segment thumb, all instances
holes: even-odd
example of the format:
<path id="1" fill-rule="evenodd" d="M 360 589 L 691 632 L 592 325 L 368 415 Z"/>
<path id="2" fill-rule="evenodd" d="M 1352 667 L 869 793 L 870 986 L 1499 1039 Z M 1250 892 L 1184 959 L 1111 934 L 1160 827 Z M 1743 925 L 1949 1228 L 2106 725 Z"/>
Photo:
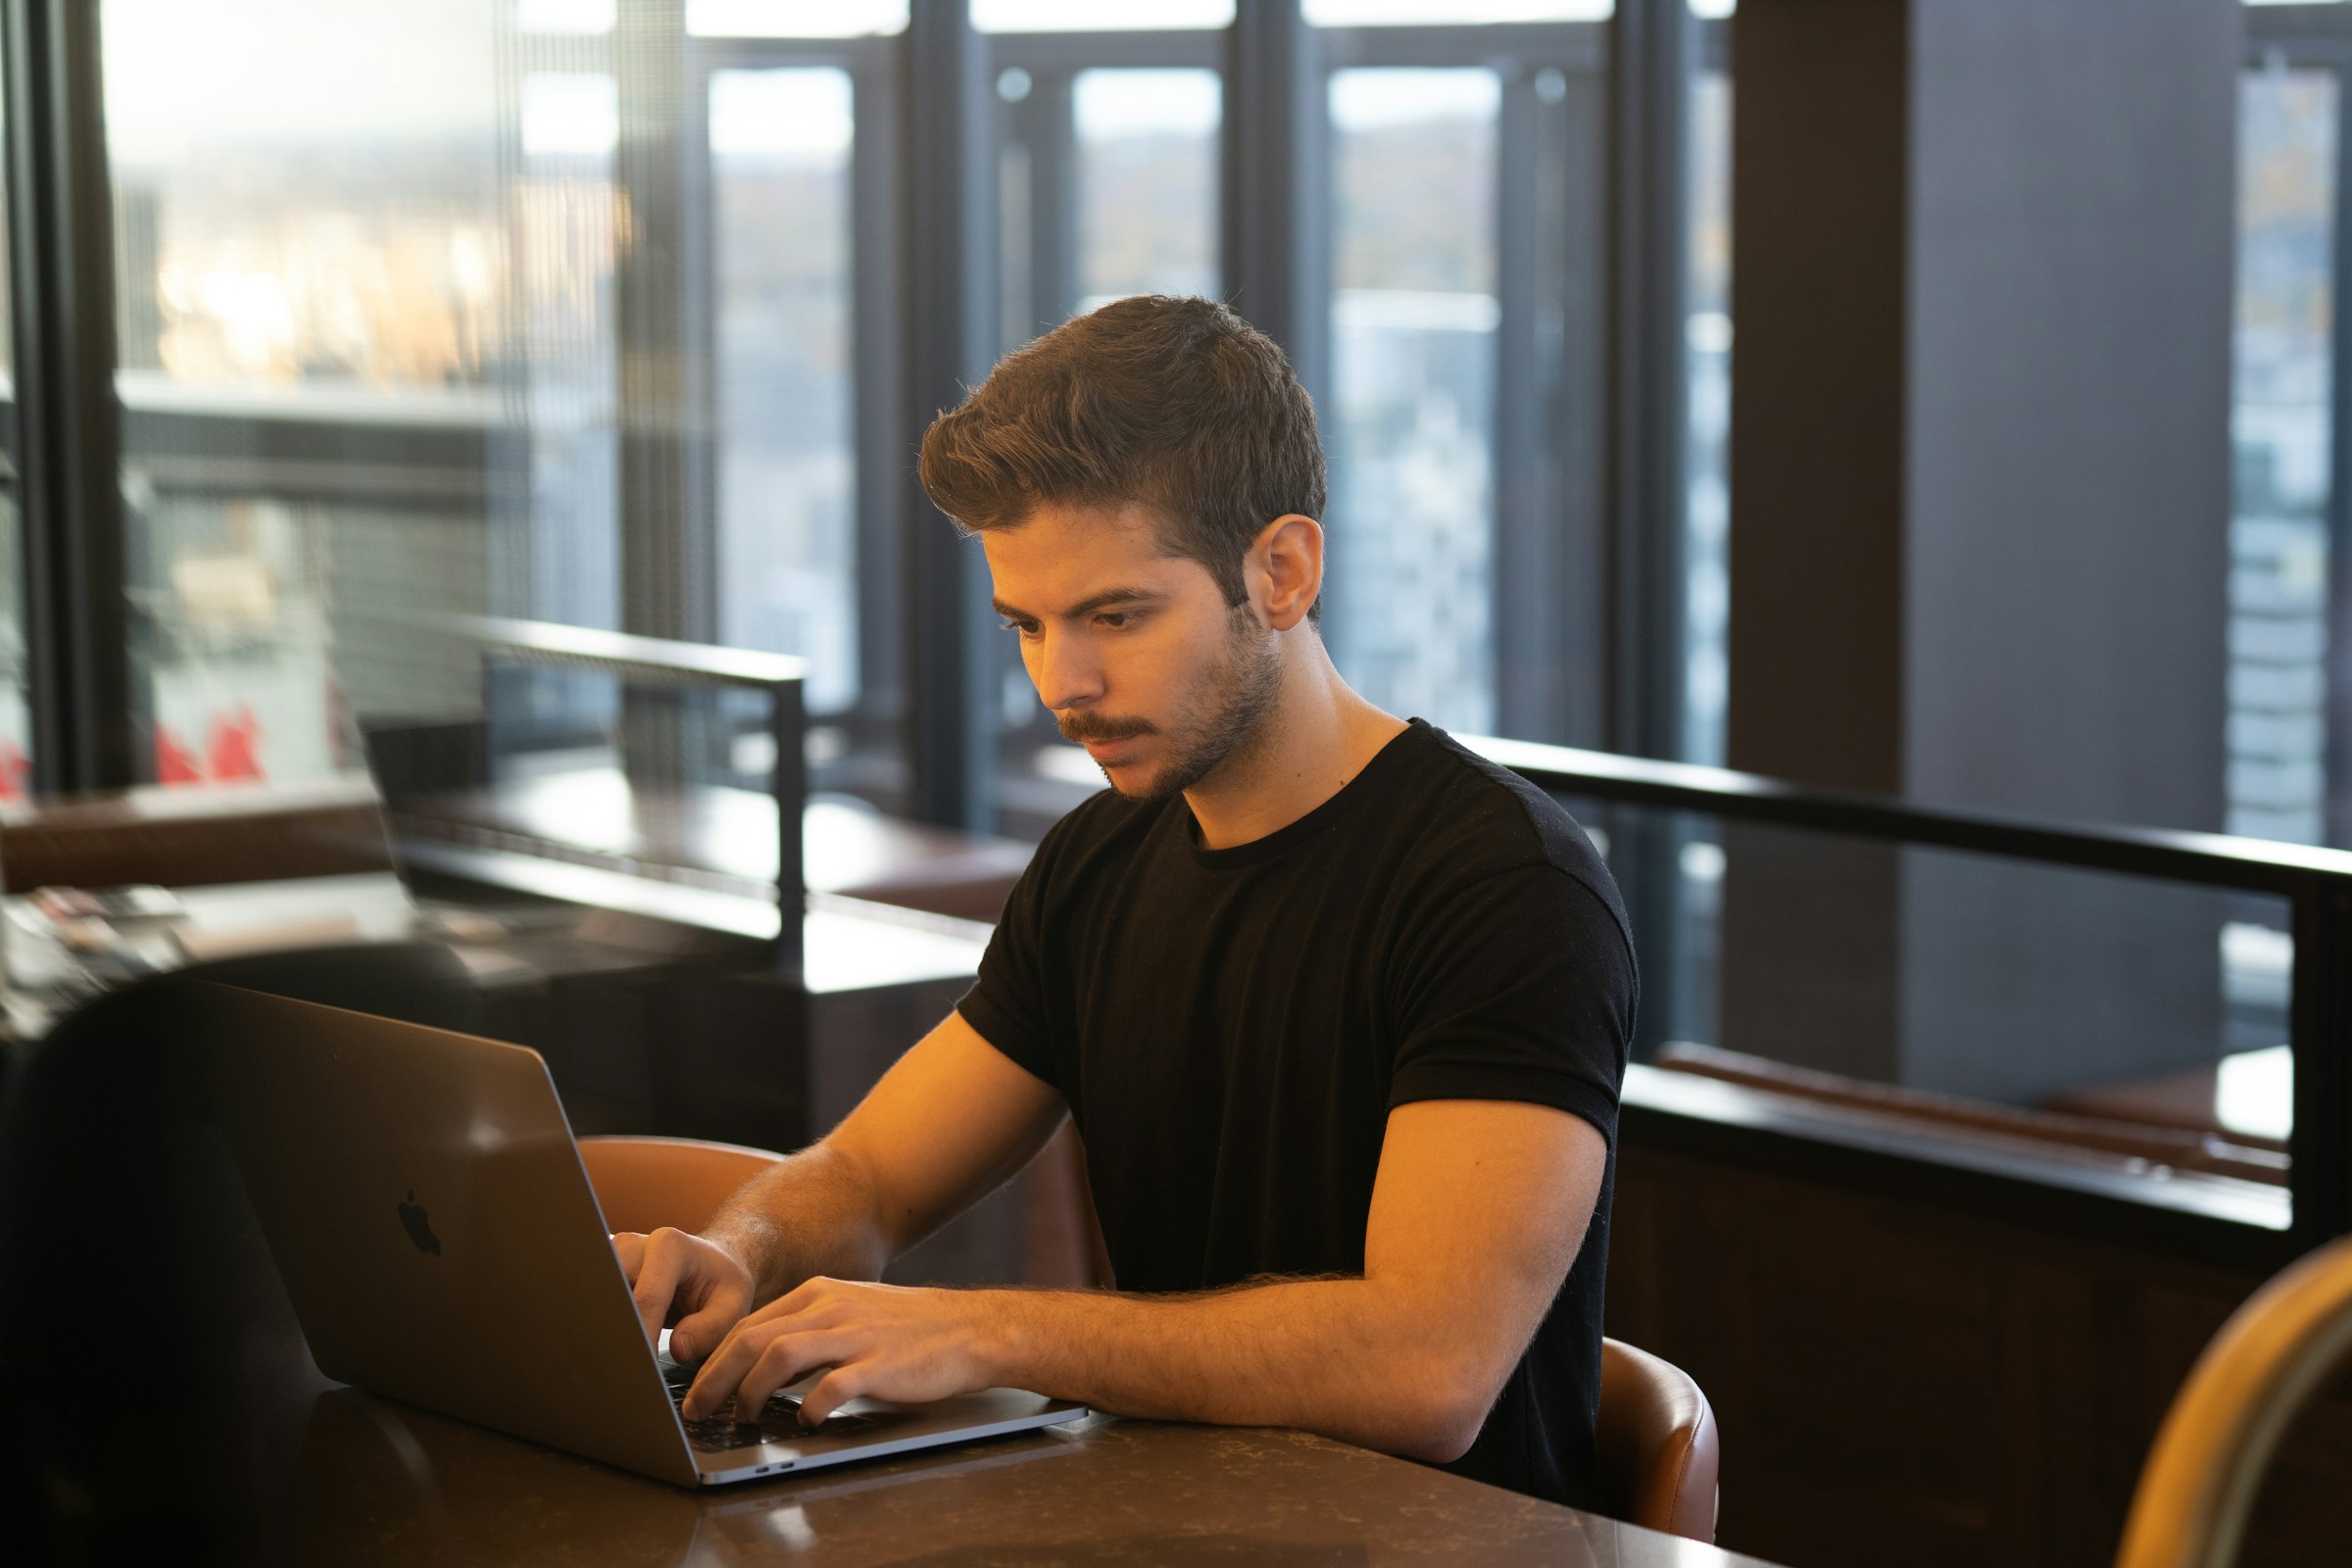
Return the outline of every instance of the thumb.
<path id="1" fill-rule="evenodd" d="M 715 1348 L 730 1328 L 742 1317 L 747 1298 L 741 1291 L 732 1287 L 720 1287 L 700 1309 L 685 1317 L 672 1327 L 669 1348 L 672 1358 L 681 1362 L 697 1360 Z"/>

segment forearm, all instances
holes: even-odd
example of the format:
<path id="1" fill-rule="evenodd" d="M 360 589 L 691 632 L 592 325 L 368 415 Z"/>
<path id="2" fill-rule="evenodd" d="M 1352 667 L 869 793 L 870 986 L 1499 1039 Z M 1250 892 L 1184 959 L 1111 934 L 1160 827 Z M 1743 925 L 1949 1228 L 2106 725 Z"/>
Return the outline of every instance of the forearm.
<path id="1" fill-rule="evenodd" d="M 731 1199 L 701 1233 L 740 1260 L 756 1281 L 754 1302 L 764 1302 L 814 1276 L 863 1281 L 877 1278 L 892 1253 L 870 1174 L 858 1160 L 822 1142 L 784 1159 Z"/>
<path id="2" fill-rule="evenodd" d="M 1472 1441 L 1500 1387 L 1500 1374 L 1446 1315 L 1408 1290 L 1363 1278 L 1281 1280 L 1215 1293 L 1178 1297 L 1054 1292 L 988 1292 L 986 1316 L 995 1323 L 1000 1381 L 1132 1416 L 1303 1429 L 1385 1451 L 1435 1461 L 1456 1458 Z"/>

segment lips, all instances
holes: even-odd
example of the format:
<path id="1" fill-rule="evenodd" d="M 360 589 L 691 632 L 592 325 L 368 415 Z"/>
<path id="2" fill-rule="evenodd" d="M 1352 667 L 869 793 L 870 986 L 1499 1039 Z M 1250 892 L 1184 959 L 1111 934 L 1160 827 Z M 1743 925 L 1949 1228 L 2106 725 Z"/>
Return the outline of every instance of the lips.
<path id="1" fill-rule="evenodd" d="M 1083 743 L 1091 758 L 1099 766 L 1115 766 L 1126 758 L 1141 737 L 1128 737 L 1114 740 L 1090 740 Z"/>

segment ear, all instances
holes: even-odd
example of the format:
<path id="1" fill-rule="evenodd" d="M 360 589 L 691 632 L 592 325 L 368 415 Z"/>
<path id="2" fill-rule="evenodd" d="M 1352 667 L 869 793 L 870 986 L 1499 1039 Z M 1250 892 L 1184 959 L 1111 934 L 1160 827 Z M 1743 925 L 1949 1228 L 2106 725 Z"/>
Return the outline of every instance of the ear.
<path id="1" fill-rule="evenodd" d="M 1324 532 L 1316 519 L 1293 513 L 1276 518 L 1261 530 L 1245 560 L 1245 579 L 1252 599 L 1271 630 L 1288 631 L 1304 620 L 1321 593 L 1324 564 Z"/>

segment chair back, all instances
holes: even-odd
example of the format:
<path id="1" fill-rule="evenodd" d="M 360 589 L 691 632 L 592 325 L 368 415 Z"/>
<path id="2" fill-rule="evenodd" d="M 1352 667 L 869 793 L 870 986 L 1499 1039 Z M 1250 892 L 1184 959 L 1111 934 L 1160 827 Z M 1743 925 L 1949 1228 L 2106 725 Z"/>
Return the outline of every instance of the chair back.
<path id="1" fill-rule="evenodd" d="M 1602 1383 L 1596 1433 L 1597 1451 L 1604 1478 L 1631 1524 L 1709 1544 L 1714 1540 L 1720 1452 L 1718 1432 L 1712 1409 L 1695 1381 L 1670 1362 L 1614 1339 L 1602 1340 Z"/>
<path id="2" fill-rule="evenodd" d="M 2307 1399 L 2352 1350 L 2352 1237 L 2314 1251 L 2273 1279 L 2241 1305 L 2211 1342 L 2171 1405 L 2138 1482 L 2116 1568 L 2225 1568 L 2235 1561 L 2259 1485 L 2288 1425 Z"/>
<path id="3" fill-rule="evenodd" d="M 641 1136 L 594 1136 L 578 1139 L 579 1152 L 611 1231 L 648 1232 L 664 1226 L 699 1232 L 739 1188 L 783 1157 L 775 1152 L 701 1140 Z"/>

